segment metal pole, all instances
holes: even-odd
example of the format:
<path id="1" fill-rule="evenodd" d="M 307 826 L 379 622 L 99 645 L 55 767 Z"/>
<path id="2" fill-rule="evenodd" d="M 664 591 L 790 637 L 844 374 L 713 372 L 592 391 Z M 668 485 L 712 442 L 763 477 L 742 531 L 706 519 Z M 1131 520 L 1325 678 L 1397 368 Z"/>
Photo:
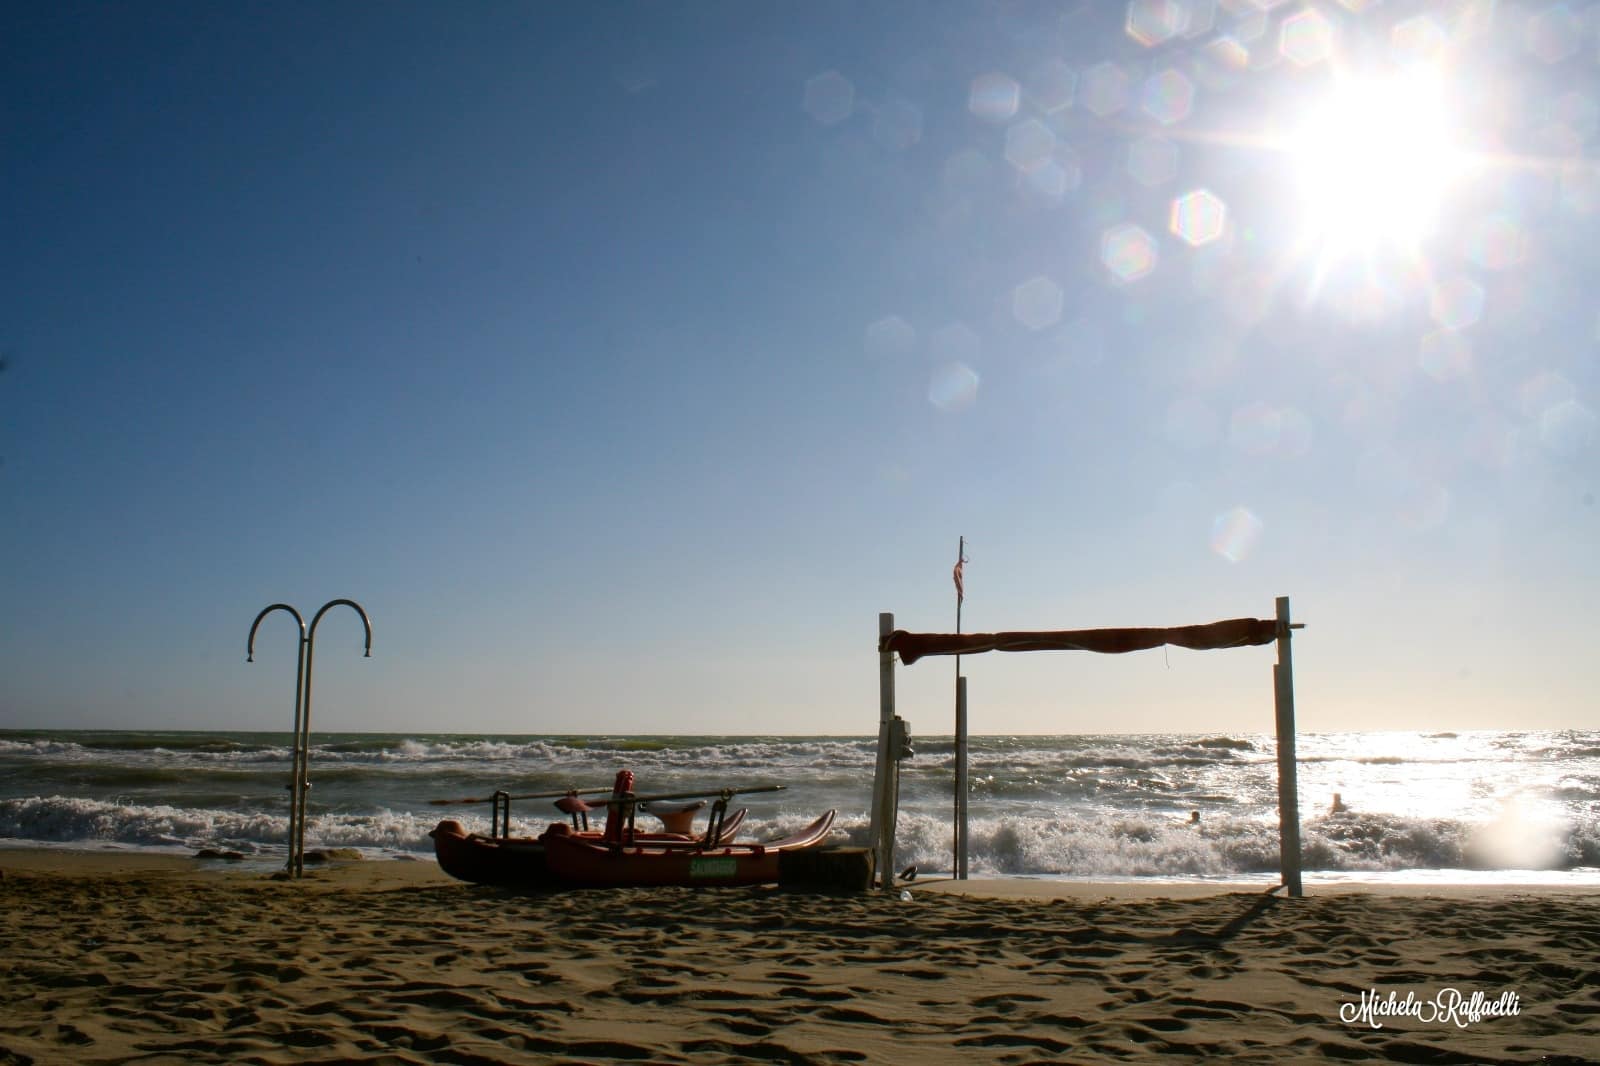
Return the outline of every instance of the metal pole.
<path id="1" fill-rule="evenodd" d="M 313 618 L 306 641 L 303 708 L 298 743 L 301 753 L 296 784 L 296 804 L 298 812 L 292 858 L 295 877 L 303 877 L 304 853 L 304 837 L 306 818 L 306 800 L 310 785 L 308 777 L 309 745 L 312 693 L 312 670 L 316 629 L 323 616 L 330 608 L 341 605 L 349 605 L 360 615 L 365 629 L 365 657 L 370 657 L 372 634 L 370 621 L 364 609 L 355 601 L 348 599 L 335 599 L 324 605 Z"/>
<path id="2" fill-rule="evenodd" d="M 253 647 L 258 627 L 265 616 L 276 610 L 286 611 L 294 617 L 299 629 L 299 638 L 297 642 L 297 666 L 295 686 L 294 724 L 292 736 L 290 798 L 289 822 L 286 841 L 289 853 L 285 869 L 292 875 L 295 868 L 295 848 L 297 821 L 299 814 L 296 784 L 303 776 L 300 742 L 307 659 L 307 631 L 305 622 L 296 609 L 289 605 L 278 602 L 260 611 L 252 624 L 247 642 L 247 662 L 253 662 Z"/>
<path id="3" fill-rule="evenodd" d="M 897 765 L 894 752 L 890 751 L 895 713 L 895 687 L 893 652 L 882 650 L 885 639 L 894 632 L 894 615 L 886 612 L 879 615 L 879 649 L 880 724 L 869 835 L 870 846 L 874 851 L 882 887 L 886 892 L 893 887 L 892 857 L 895 825 L 894 796 Z"/>
<path id="4" fill-rule="evenodd" d="M 967 681 L 966 677 L 957 677 L 956 742 L 956 803 L 957 849 L 955 875 L 958 880 L 968 880 L 969 836 L 968 807 L 968 790 Z"/>
<path id="5" fill-rule="evenodd" d="M 967 773 L 967 756 L 966 713 L 964 693 L 964 680 L 961 675 L 960 655 L 955 657 L 956 703 L 954 752 L 955 760 L 955 786 L 953 830 L 953 872 L 958 879 L 965 879 L 962 870 L 967 852 L 965 814 L 966 803 L 965 788 Z M 957 584 L 956 635 L 961 633 L 961 617 L 964 598 L 964 571 L 963 582 Z M 964 566 L 964 535 L 958 541 L 958 569 Z"/>
<path id="6" fill-rule="evenodd" d="M 1300 824 L 1299 826 L 1294 701 L 1292 670 L 1290 606 L 1289 597 L 1277 597 L 1276 602 L 1277 642 L 1278 661 L 1274 666 L 1274 681 L 1278 760 L 1280 828 L 1280 865 L 1284 886 L 1291 897 L 1302 897 Z"/>
<path id="7" fill-rule="evenodd" d="M 314 622 L 312 635 L 306 641 L 306 677 L 304 685 L 303 712 L 300 724 L 300 732 L 296 738 L 297 760 L 293 803 L 296 811 L 294 839 L 291 848 L 292 877 L 303 878 L 304 856 L 304 840 L 308 792 L 310 787 L 309 776 L 309 746 L 312 667 L 314 651 Z"/>

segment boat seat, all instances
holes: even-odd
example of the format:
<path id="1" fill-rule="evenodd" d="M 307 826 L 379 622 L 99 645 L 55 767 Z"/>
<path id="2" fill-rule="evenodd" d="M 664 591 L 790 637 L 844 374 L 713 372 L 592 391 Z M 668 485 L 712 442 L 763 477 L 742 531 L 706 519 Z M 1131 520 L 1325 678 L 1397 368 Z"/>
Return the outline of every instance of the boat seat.
<path id="1" fill-rule="evenodd" d="M 692 825 L 695 814 L 706 806 L 705 800 L 681 804 L 670 804 L 648 803 L 643 806 L 646 811 L 661 821 L 665 832 L 692 836 Z"/>

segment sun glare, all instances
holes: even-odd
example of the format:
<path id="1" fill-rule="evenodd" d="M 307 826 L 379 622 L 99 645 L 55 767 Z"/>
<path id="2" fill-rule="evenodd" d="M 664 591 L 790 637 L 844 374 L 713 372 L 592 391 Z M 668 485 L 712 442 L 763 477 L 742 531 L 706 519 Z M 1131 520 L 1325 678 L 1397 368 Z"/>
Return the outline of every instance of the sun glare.
<path id="1" fill-rule="evenodd" d="M 1414 71 L 1387 77 L 1343 78 L 1304 112 L 1290 139 L 1304 226 L 1301 234 L 1302 250 L 1328 261 L 1352 255 L 1369 255 L 1385 247 L 1414 254 L 1438 223 L 1442 203 L 1466 167 L 1441 78 L 1429 73 Z"/>

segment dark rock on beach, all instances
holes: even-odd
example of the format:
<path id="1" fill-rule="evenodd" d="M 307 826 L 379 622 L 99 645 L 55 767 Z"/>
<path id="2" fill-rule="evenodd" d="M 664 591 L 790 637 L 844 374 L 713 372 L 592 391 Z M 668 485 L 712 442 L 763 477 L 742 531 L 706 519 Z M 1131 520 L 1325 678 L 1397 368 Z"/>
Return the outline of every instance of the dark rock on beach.
<path id="1" fill-rule="evenodd" d="M 356 849 L 348 848 L 330 848 L 307 851 L 304 856 L 304 861 L 308 864 L 323 863 L 333 861 L 357 861 L 363 858 L 362 854 Z"/>

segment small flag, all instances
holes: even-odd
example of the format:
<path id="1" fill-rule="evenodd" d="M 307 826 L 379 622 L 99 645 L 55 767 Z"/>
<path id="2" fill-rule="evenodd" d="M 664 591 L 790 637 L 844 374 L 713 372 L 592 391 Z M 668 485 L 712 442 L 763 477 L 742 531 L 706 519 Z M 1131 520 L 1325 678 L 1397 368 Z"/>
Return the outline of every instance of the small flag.
<path id="1" fill-rule="evenodd" d="M 959 558 L 953 569 L 953 579 L 957 594 L 958 604 L 964 602 L 964 587 L 963 574 L 964 558 Z"/>

